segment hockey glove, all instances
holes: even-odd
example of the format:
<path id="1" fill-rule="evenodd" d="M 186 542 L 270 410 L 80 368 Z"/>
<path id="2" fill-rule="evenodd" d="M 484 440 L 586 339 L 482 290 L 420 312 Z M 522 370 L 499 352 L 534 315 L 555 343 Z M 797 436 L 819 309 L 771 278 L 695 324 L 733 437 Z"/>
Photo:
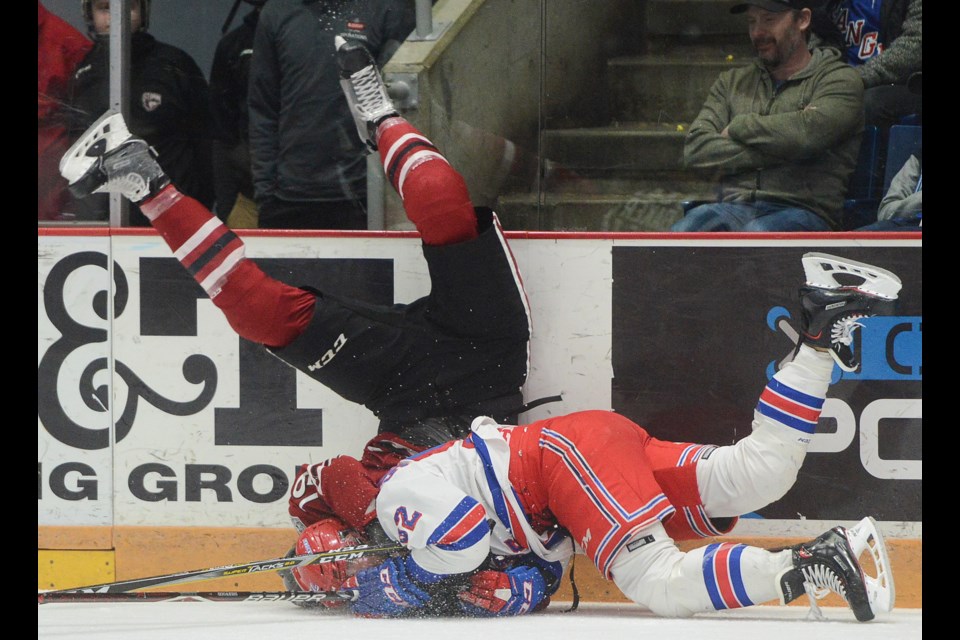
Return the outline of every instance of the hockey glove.
<path id="1" fill-rule="evenodd" d="M 355 614 L 366 617 L 398 617 L 421 607 L 430 601 L 431 597 L 411 575 L 412 571 L 424 572 L 415 564 L 409 555 L 390 559 L 377 566 L 362 570 L 342 584 L 342 589 L 357 589 L 360 595 L 352 604 L 352 609 Z"/>
<path id="2" fill-rule="evenodd" d="M 459 594 L 464 612 L 470 616 L 485 617 L 522 615 L 536 610 L 546 596 L 546 584 L 543 576 L 537 568 L 526 566 L 520 566 L 504 571 L 483 570 L 472 576 L 470 589 Z"/>

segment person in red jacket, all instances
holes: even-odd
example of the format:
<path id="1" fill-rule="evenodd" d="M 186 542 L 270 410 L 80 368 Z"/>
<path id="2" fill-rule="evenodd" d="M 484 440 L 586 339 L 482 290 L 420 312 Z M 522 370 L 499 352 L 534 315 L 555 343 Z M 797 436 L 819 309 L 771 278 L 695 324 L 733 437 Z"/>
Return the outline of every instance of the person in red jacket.
<path id="1" fill-rule="evenodd" d="M 58 171 L 59 160 L 70 145 L 64 115 L 65 98 L 70 77 L 94 44 L 70 24 L 51 12 L 38 0 L 38 220 L 62 220 L 63 208 L 68 199 L 67 184 Z"/>

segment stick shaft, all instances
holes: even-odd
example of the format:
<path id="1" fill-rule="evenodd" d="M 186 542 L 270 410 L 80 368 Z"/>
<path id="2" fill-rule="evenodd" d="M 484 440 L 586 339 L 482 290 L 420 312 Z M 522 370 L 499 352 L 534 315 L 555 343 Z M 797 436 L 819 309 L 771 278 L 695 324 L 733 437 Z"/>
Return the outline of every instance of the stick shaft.
<path id="1" fill-rule="evenodd" d="M 395 552 L 404 549 L 401 545 L 392 544 L 381 546 L 360 545 L 352 547 L 345 547 L 334 551 L 271 559 L 218 567 L 161 575 L 46 592 L 42 595 L 49 596 L 58 593 L 94 592 L 101 593 L 121 593 L 146 588 L 176 585 L 218 578 L 230 578 L 257 573 L 261 573 L 295 569 L 313 564 L 355 560 L 370 554 Z"/>
<path id="2" fill-rule="evenodd" d="M 318 592 L 292 591 L 262 592 L 239 591 L 173 592 L 76 592 L 60 591 L 43 593 L 38 591 L 38 604 L 91 602 L 102 603 L 131 602 L 282 602 L 310 603 L 329 602 L 347 602 L 355 600 L 358 592 L 353 590 Z"/>

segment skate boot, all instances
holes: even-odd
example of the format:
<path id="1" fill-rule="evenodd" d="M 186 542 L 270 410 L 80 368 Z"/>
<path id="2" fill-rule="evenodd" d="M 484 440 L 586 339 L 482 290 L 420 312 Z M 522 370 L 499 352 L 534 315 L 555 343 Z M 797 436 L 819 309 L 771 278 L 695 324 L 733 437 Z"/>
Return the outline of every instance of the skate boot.
<path id="1" fill-rule="evenodd" d="M 833 592 L 841 596 L 851 608 L 857 620 L 863 622 L 872 620 L 878 612 L 892 611 L 895 596 L 893 579 L 884 542 L 873 519 L 868 517 L 849 529 L 837 526 L 812 541 L 790 547 L 793 566 L 781 572 L 776 578 L 783 605 L 806 593 L 810 600 L 811 610 L 815 618 L 822 619 L 822 614 L 816 601 Z M 861 566 L 859 558 L 866 551 L 870 552 L 876 575 L 868 575 Z"/>
<path id="2" fill-rule="evenodd" d="M 822 350 L 828 350 L 842 370 L 849 372 L 857 371 L 861 356 L 852 349 L 854 332 L 863 325 L 859 321 L 866 317 L 893 315 L 901 283 L 900 279 L 892 272 L 862 263 L 821 253 L 807 253 L 802 258 L 806 279 L 805 285 L 800 289 L 801 307 L 801 329 L 800 344 L 806 344 Z"/>
<path id="3" fill-rule="evenodd" d="M 336 35 L 335 40 L 337 59 L 340 70 L 340 83 L 355 121 L 360 138 L 371 151 L 377 150 L 376 135 L 377 125 L 386 118 L 399 115 L 388 95 L 379 70 L 371 54 L 360 44 L 348 40 Z"/>
<path id="4" fill-rule="evenodd" d="M 68 182 L 70 191 L 76 198 L 82 198 L 94 193 L 120 193 L 134 203 L 138 203 L 155 193 L 171 182 L 156 161 L 154 151 L 145 141 L 131 135 L 119 113 L 108 112 L 87 129 L 77 142 L 72 145 L 60 160 L 59 172 Z"/>

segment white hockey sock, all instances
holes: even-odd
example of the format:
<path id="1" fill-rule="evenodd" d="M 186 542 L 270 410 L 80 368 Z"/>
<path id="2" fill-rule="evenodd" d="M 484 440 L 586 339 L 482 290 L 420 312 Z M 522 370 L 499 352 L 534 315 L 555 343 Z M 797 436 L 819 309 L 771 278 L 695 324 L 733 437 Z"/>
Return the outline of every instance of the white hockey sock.
<path id="1" fill-rule="evenodd" d="M 697 481 L 705 510 L 710 517 L 733 517 L 756 511 L 781 498 L 793 485 L 805 458 L 809 444 L 816 427 L 830 381 L 834 364 L 830 355 L 803 345 L 795 359 L 775 375 L 762 392 L 755 411 L 751 434 L 732 445 L 719 447 L 697 464 Z"/>
<path id="2" fill-rule="evenodd" d="M 776 426 L 775 432 L 781 433 L 786 441 L 800 441 L 807 445 L 815 429 L 829 387 L 834 366 L 834 362 L 829 353 L 816 350 L 806 345 L 802 345 L 795 358 L 775 374 L 762 393 L 757 406 L 753 426 L 754 430 L 763 425 Z"/>
<path id="3" fill-rule="evenodd" d="M 654 540 L 638 547 L 627 545 L 614 560 L 611 571 L 614 581 L 626 596 L 659 615 L 685 618 L 696 613 L 751 606 L 780 599 L 775 577 L 792 563 L 789 551 L 771 552 L 761 548 L 729 543 L 707 545 L 685 553 L 679 550 L 659 524 L 638 534 L 634 539 L 638 542 L 650 537 Z"/>

